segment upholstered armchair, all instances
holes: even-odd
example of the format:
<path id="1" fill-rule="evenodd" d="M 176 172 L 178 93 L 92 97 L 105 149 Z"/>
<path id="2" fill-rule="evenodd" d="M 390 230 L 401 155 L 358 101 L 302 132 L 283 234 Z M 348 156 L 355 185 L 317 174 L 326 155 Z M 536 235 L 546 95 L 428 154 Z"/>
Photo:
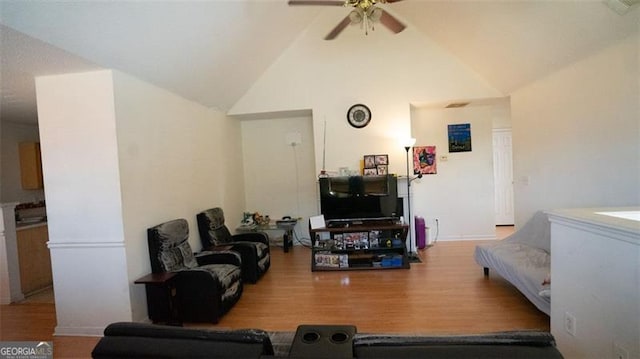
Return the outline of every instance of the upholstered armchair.
<path id="1" fill-rule="evenodd" d="M 197 214 L 197 220 L 200 236 L 204 250 L 212 247 L 221 246 L 231 246 L 231 250 L 240 253 L 242 260 L 242 268 L 243 280 L 246 282 L 254 283 L 267 271 L 270 266 L 270 257 L 269 238 L 266 233 L 258 232 L 243 233 L 232 235 L 225 224 L 224 214 L 222 209 L 218 207 L 206 210 Z"/>
<path id="2" fill-rule="evenodd" d="M 201 255 L 194 255 L 188 242 L 189 233 L 188 222 L 184 219 L 176 219 L 147 229 L 150 260 L 153 273 L 174 272 L 178 274 L 174 278 L 180 318 L 188 322 L 211 322 L 216 323 L 239 299 L 243 290 L 243 284 L 241 270 L 241 258 L 236 252 L 228 251 L 207 252 Z"/>

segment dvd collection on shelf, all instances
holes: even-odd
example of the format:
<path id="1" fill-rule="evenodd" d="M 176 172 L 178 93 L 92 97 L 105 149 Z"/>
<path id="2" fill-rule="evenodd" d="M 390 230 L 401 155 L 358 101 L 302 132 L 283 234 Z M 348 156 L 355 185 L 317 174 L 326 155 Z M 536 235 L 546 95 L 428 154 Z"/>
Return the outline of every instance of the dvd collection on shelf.
<path id="1" fill-rule="evenodd" d="M 322 239 L 318 236 L 314 244 L 315 249 L 321 249 L 314 254 L 314 263 L 316 267 L 337 268 L 346 268 L 356 266 L 370 266 L 377 267 L 398 266 L 402 265 L 402 255 L 380 254 L 365 254 L 357 255 L 344 253 L 336 253 L 331 251 L 356 251 L 383 248 L 390 248 L 396 246 L 401 246 L 402 242 L 396 238 L 384 238 L 381 230 L 372 230 L 370 231 L 339 233 L 334 233 L 329 237 Z"/>
<path id="2" fill-rule="evenodd" d="M 335 254 L 328 251 L 326 252 L 321 252 L 315 253 L 315 266 L 327 267 L 340 268 L 345 268 L 349 267 L 348 254 Z"/>
<path id="3" fill-rule="evenodd" d="M 314 263 L 316 267 L 335 268 L 364 267 L 399 267 L 403 265 L 403 259 L 401 254 L 371 254 L 363 256 L 354 256 L 350 257 L 348 254 L 343 254 L 333 253 L 329 251 L 322 251 L 314 253 Z"/>
<path id="4" fill-rule="evenodd" d="M 373 231 L 363 232 L 339 233 L 333 234 L 331 238 L 322 239 L 318 237 L 315 242 L 315 248 L 331 250 L 350 250 L 373 249 L 388 247 L 392 245 L 391 239 L 384 240 L 381 236 L 381 231 L 377 230 L 371 230 Z"/>

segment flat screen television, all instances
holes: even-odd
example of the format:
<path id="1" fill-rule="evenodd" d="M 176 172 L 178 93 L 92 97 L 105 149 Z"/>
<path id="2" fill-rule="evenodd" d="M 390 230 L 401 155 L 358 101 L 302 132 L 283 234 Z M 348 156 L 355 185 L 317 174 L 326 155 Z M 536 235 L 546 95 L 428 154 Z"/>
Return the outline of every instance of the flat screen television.
<path id="1" fill-rule="evenodd" d="M 402 211 L 402 206 L 397 195 L 397 177 L 393 175 L 380 175 L 376 176 L 350 176 L 319 178 L 321 211 L 326 220 L 355 220 L 388 219 L 398 219 Z"/>

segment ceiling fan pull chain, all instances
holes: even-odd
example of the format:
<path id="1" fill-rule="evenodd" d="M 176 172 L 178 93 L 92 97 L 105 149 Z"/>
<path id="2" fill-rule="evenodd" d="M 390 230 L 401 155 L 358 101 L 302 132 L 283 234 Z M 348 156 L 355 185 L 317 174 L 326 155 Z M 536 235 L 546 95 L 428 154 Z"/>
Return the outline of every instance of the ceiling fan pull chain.
<path id="1" fill-rule="evenodd" d="M 365 29 L 365 35 L 368 35 L 369 23 L 370 20 L 368 15 L 365 11 L 363 14 L 363 18 L 364 18 L 363 22 Z"/>

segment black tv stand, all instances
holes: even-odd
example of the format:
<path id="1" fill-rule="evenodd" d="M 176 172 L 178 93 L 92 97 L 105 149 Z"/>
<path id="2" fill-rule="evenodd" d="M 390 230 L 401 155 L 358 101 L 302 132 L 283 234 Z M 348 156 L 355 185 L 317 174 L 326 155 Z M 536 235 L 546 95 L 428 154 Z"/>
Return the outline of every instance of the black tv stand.
<path id="1" fill-rule="evenodd" d="M 409 269 L 409 262 L 406 251 L 405 242 L 408 231 L 408 224 L 398 224 L 397 220 L 391 222 L 367 219 L 367 224 L 355 224 L 352 219 L 348 221 L 338 221 L 333 223 L 344 224 L 340 227 L 331 226 L 327 223 L 325 228 L 310 229 L 312 248 L 311 271 L 350 270 L 377 269 L 391 269 L 396 268 Z"/>

